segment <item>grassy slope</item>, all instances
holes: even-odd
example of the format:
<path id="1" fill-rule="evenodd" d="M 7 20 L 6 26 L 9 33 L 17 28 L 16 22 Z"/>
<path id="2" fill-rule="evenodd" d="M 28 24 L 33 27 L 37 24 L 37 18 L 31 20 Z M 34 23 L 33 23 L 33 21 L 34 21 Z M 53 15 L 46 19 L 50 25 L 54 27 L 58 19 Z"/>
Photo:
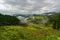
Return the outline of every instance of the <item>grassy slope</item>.
<path id="1" fill-rule="evenodd" d="M 27 23 L 30 25 L 26 27 L 18 26 L 8 26 L 0 27 L 0 40 L 60 40 L 60 31 L 53 30 L 51 27 L 44 27 L 44 25 L 37 24 L 39 25 L 35 24 L 34 24 L 30 22 L 31 23 Z M 38 19 L 40 19 L 39 15 L 37 18 Z M 43 18 L 42 16 L 41 18 Z"/>
<path id="2" fill-rule="evenodd" d="M 55 30 L 53 30 L 48 28 L 47 29 L 41 28 L 41 29 L 37 29 L 33 27 L 21 27 L 21 26 L 4 26 L 4 27 L 0 27 L 0 40 L 60 40 L 60 36 L 59 35 L 58 36 Z M 50 33 L 47 33 L 43 31 L 46 31 Z M 56 33 L 52 33 L 52 31 Z M 46 30 L 49 30 L 49 31 Z M 31 26 L 31 25 L 30 25 Z M 51 30 L 51 31 L 50 30 Z M 58 31 L 57 32 L 58 32 Z M 43 33 L 42 32 L 43 32 Z M 59 34 L 59 33 L 58 34 Z M 38 34 L 39 34 L 39 35 Z M 37 35 L 37 36 L 36 36 Z"/>

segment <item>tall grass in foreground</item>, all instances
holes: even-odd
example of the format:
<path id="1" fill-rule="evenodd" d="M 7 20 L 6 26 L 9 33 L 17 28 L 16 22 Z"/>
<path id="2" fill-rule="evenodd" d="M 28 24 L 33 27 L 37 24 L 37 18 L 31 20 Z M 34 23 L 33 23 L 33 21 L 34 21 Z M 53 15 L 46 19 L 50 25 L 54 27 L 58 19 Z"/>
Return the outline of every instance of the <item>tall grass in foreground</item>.
<path id="1" fill-rule="evenodd" d="M 60 34 L 59 30 L 57 34 L 56 31 L 52 29 L 47 30 L 45 29 L 44 31 L 44 28 L 40 29 L 37 29 L 33 27 L 31 28 L 32 27 L 27 27 L 15 26 L 3 26 L 5 27 L 0 27 L 0 40 L 60 40 L 60 38 L 59 34 L 60 36 L 59 32 Z"/>

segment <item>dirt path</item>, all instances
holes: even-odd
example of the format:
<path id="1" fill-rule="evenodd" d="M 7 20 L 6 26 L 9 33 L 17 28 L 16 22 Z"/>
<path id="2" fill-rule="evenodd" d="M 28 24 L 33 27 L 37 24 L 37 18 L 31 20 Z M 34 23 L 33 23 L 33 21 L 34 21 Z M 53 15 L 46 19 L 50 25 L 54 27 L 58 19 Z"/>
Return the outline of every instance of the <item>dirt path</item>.
<path id="1" fill-rule="evenodd" d="M 43 35 L 48 34 L 52 34 L 56 33 L 52 30 L 44 30 L 46 31 L 38 32 L 37 32 L 28 36 L 31 38 L 35 38 L 36 36 L 36 38 Z"/>

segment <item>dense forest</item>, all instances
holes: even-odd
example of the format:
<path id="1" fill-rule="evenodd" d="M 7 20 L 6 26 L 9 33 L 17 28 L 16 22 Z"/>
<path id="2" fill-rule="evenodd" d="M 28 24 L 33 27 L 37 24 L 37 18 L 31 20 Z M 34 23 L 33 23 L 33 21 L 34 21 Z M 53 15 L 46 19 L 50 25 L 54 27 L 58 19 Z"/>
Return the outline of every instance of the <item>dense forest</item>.
<path id="1" fill-rule="evenodd" d="M 5 15 L 0 14 L 0 26 L 6 26 L 10 25 L 8 26 L 13 25 L 19 25 L 19 21 L 15 16 Z"/>
<path id="2" fill-rule="evenodd" d="M 52 15 L 49 17 L 49 21 L 53 26 L 52 25 L 53 29 L 60 29 L 60 13 L 55 13 L 57 14 Z"/>

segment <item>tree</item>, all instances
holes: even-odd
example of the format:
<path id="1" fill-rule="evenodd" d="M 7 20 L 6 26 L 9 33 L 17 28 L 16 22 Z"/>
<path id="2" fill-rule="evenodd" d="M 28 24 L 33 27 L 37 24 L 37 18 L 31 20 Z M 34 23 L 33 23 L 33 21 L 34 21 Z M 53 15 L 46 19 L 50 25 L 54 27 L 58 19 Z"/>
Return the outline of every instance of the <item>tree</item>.
<path id="1" fill-rule="evenodd" d="M 19 25 L 19 21 L 15 16 L 5 15 L 0 14 L 0 26 L 4 26 L 11 25 Z"/>
<path id="2" fill-rule="evenodd" d="M 60 13 L 57 13 L 53 15 L 52 16 L 49 21 L 51 25 L 52 24 L 53 24 L 52 28 L 53 26 L 53 29 L 60 29 Z"/>

